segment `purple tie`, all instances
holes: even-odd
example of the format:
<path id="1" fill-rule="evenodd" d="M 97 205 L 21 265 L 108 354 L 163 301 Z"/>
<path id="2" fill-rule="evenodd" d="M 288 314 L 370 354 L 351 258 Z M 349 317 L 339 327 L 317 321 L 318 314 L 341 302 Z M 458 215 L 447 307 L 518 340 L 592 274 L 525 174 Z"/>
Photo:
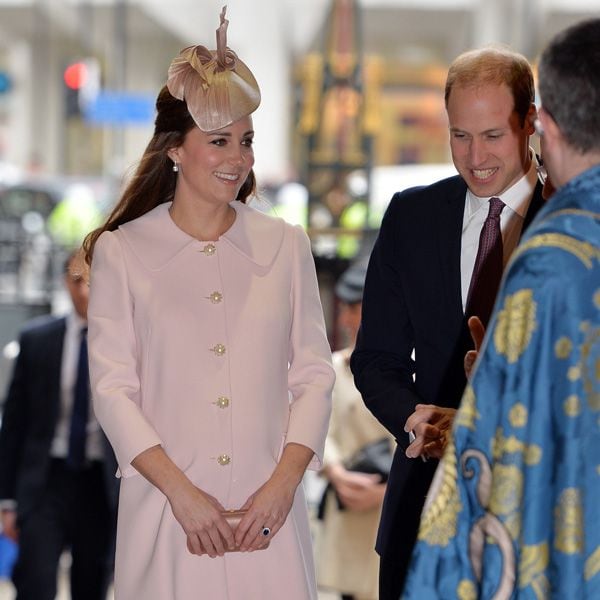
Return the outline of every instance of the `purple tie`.
<path id="1" fill-rule="evenodd" d="M 489 321 L 502 275 L 503 263 L 503 249 L 500 225 L 500 215 L 505 205 L 498 197 L 492 197 L 489 201 L 489 211 L 480 234 L 479 245 L 469 289 L 466 310 L 467 316 L 478 316 L 486 327 Z"/>

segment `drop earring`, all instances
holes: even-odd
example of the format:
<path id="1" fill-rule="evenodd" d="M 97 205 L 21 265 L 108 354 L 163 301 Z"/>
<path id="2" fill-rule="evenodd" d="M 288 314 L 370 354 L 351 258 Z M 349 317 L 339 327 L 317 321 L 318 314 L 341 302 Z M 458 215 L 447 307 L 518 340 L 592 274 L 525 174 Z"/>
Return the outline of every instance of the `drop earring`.
<path id="1" fill-rule="evenodd" d="M 175 173 L 179 172 L 179 165 L 177 161 L 174 161 L 174 163 L 172 169 Z"/>

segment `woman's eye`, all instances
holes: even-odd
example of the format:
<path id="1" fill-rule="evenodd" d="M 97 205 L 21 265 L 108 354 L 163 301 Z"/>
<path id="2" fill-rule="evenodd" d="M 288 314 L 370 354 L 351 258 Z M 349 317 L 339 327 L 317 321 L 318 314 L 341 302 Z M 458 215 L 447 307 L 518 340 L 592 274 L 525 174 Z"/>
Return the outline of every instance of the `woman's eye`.
<path id="1" fill-rule="evenodd" d="M 242 142 L 244 146 L 251 147 L 253 144 L 254 140 L 250 138 L 247 138 Z"/>
<path id="2" fill-rule="evenodd" d="M 223 138 L 220 138 L 213 140 L 211 143 L 218 146 L 222 146 L 226 144 L 226 140 Z"/>

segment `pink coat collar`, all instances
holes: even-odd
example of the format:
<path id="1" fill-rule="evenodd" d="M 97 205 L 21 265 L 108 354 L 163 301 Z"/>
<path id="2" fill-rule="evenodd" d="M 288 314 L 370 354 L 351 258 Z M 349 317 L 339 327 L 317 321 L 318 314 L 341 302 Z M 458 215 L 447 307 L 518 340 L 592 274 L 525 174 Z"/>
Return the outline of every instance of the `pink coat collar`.
<path id="1" fill-rule="evenodd" d="M 124 239 L 143 265 L 151 270 L 160 270 L 184 249 L 191 245 L 203 248 L 208 242 L 202 242 L 190 236 L 175 225 L 168 212 L 171 202 L 166 202 L 159 205 L 144 215 L 119 227 Z M 272 264 L 281 246 L 284 230 L 284 221 L 264 214 L 240 202 L 235 201 L 230 204 L 236 210 L 237 216 L 231 228 L 216 243 L 226 243 L 248 260 L 261 267 L 267 267 Z"/>

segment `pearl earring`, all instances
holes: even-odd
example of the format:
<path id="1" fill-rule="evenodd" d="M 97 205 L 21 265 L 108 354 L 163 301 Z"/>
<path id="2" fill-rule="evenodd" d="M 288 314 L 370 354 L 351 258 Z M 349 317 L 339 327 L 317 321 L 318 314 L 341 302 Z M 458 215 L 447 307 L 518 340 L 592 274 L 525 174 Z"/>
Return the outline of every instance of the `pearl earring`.
<path id="1" fill-rule="evenodd" d="M 179 166 L 178 162 L 175 161 L 172 168 L 173 172 L 177 173 L 179 170 Z"/>

